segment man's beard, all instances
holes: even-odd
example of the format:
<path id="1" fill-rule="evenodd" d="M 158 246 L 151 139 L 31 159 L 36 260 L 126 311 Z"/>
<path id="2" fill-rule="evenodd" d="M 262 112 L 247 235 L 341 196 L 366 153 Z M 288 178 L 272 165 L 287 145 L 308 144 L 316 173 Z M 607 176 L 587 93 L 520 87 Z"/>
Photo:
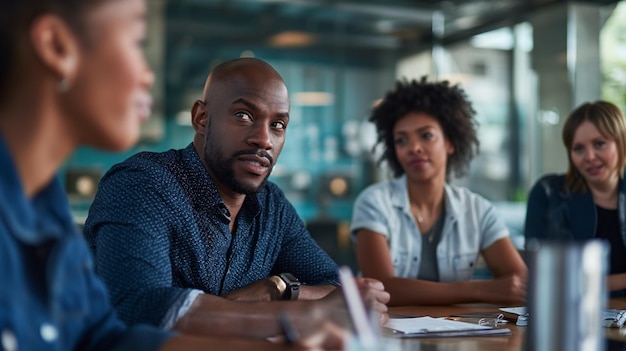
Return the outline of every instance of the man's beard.
<path id="1" fill-rule="evenodd" d="M 215 176 L 217 181 L 227 186 L 233 191 L 240 194 L 251 195 L 258 193 L 264 186 L 273 168 L 273 159 L 268 155 L 261 153 L 267 157 L 270 161 L 269 171 L 261 183 L 256 187 L 240 183 L 235 177 L 234 166 L 235 159 L 242 155 L 258 155 L 260 152 L 255 150 L 245 150 L 235 153 L 231 158 L 227 158 L 219 148 L 211 142 L 212 139 L 210 135 L 207 135 L 207 141 L 205 144 L 204 155 L 205 161 Z"/>

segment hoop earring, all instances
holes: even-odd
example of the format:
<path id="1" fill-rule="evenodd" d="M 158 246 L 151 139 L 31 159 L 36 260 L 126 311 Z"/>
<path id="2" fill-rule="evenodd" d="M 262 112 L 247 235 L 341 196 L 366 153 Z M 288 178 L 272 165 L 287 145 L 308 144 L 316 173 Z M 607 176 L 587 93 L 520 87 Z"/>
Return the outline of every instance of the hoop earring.
<path id="1" fill-rule="evenodd" d="M 62 94 L 67 92 L 68 91 L 69 91 L 71 85 L 69 79 L 66 77 L 65 77 L 58 83 L 57 87 L 57 91 Z"/>

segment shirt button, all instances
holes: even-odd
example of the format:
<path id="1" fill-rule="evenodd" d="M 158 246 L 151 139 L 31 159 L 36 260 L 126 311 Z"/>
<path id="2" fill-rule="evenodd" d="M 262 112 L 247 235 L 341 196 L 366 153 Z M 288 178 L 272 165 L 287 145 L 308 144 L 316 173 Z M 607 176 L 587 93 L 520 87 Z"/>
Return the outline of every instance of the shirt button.
<path id="1" fill-rule="evenodd" d="M 12 331 L 8 329 L 4 329 L 1 334 L 1 343 L 4 350 L 9 351 L 16 351 L 17 349 L 17 339 L 15 335 Z"/>
<path id="2" fill-rule="evenodd" d="M 41 325 L 40 330 L 40 334 L 43 340 L 49 343 L 50 343 L 54 342 L 57 338 L 58 337 L 58 333 L 57 329 L 53 325 L 46 323 L 45 323 Z"/>

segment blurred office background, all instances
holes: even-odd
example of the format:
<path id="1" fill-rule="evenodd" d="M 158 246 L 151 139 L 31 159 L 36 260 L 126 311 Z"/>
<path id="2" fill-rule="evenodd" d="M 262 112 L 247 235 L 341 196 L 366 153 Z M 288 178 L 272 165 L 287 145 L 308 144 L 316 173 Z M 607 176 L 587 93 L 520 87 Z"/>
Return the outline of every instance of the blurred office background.
<path id="1" fill-rule="evenodd" d="M 150 31 L 146 51 L 156 75 L 154 112 L 136 147 L 125 153 L 103 153 L 87 148 L 76 151 L 59 175 L 66 186 L 77 221 L 83 222 L 101 176 L 114 164 L 141 150 L 161 151 L 184 147 L 191 142 L 194 131 L 190 123 L 190 107 L 200 96 L 206 76 L 214 65 L 237 56 L 254 56 L 269 62 L 283 75 L 291 96 L 291 117 L 285 146 L 270 180 L 279 183 L 317 240 L 340 263 L 355 264 L 348 233 L 353 201 L 365 186 L 389 176 L 387 170 L 376 166 L 375 131 L 367 121 L 371 108 L 399 78 L 413 79 L 425 75 L 458 83 L 466 90 L 478 113 L 481 153 L 474 159 L 468 176 L 452 182 L 466 186 L 495 202 L 510 228 L 516 245 L 521 249 L 527 190 L 541 174 L 566 171 L 567 160 L 560 136 L 562 121 L 579 103 L 604 98 L 626 109 L 626 3 L 608 0 L 584 1 L 534 0 L 149 0 Z"/>

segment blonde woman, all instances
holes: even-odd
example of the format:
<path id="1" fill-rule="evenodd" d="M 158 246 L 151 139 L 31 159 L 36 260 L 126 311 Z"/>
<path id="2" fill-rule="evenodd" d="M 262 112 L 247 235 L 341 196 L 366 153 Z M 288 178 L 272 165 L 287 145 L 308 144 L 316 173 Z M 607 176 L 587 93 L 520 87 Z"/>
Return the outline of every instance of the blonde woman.
<path id="1" fill-rule="evenodd" d="M 584 240 L 599 238 L 606 240 L 610 245 L 610 257 L 608 287 L 614 296 L 623 294 L 626 287 L 626 184 L 623 180 L 626 161 L 626 120 L 621 110 L 613 104 L 605 101 L 597 101 L 583 104 L 573 111 L 565 122 L 562 133 L 563 141 L 568 153 L 569 166 L 566 175 L 548 175 L 539 180 L 532 189 L 529 196 L 525 228 L 526 243 L 533 238 L 545 240 Z"/>

